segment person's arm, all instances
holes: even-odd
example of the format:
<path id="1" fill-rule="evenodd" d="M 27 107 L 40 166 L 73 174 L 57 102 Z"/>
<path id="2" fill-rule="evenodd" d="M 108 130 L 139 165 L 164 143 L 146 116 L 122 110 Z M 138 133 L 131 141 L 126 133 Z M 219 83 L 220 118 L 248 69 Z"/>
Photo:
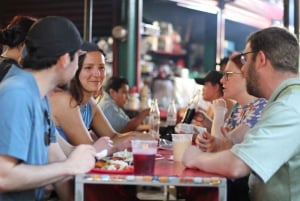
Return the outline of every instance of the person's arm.
<path id="1" fill-rule="evenodd" d="M 58 133 L 57 135 L 58 141 L 61 141 L 58 143 L 51 143 L 49 147 L 49 163 L 61 161 L 63 161 L 67 158 L 64 152 L 66 152 L 68 156 L 72 151 L 74 147 L 66 142 Z M 60 199 L 60 200 L 65 201 L 74 200 L 74 185 L 73 178 L 71 177 L 67 177 L 63 179 L 54 183 L 54 188 Z M 63 145 L 64 149 L 63 151 L 62 147 Z"/>
<path id="2" fill-rule="evenodd" d="M 95 147 L 97 151 L 104 149 L 108 149 L 109 152 L 112 152 L 111 147 L 111 142 L 106 138 L 101 138 L 96 141 L 93 140 L 88 130 L 85 125 L 81 116 L 80 108 L 71 97 L 69 93 L 63 92 L 56 92 L 58 93 L 50 94 L 49 98 L 51 106 L 52 114 L 55 125 L 61 127 L 61 128 L 67 137 L 71 145 L 75 145 L 74 146 L 82 144 L 91 144 Z M 113 136 L 113 132 L 108 132 L 103 135 L 109 137 Z"/>
<path id="3" fill-rule="evenodd" d="M 108 136 L 112 139 L 117 150 L 123 150 L 131 147 L 131 140 L 136 138 L 141 139 L 152 139 L 154 138 L 150 136 L 152 135 L 144 134 L 134 131 L 123 133 L 119 133 L 117 132 L 113 129 L 103 113 L 100 107 L 96 104 L 94 100 L 91 100 L 91 104 L 93 109 L 93 114 L 94 112 L 93 119 L 91 125 L 93 130 L 99 137 L 102 136 Z"/>
<path id="4" fill-rule="evenodd" d="M 93 142 L 92 138 L 91 138 L 87 129 L 81 117 L 80 109 L 75 102 L 68 93 L 64 92 L 57 92 L 50 95 L 49 98 L 51 106 L 51 111 L 55 125 L 61 127 L 67 137 L 69 141 L 72 145 L 87 144 L 92 144 Z"/>
<path id="5" fill-rule="evenodd" d="M 249 174 L 251 170 L 248 165 L 236 156 L 229 150 L 222 151 L 215 153 L 203 152 L 195 146 L 190 146 L 185 152 L 183 156 L 183 163 L 186 167 L 191 168 L 196 168 L 202 170 L 206 172 L 215 173 L 226 177 L 233 178 L 239 178 L 245 176 Z"/>
<path id="6" fill-rule="evenodd" d="M 246 132 L 251 128 L 246 125 L 242 123 L 242 124 L 238 125 L 236 128 L 229 132 L 228 133 L 227 128 L 223 127 L 218 131 L 218 135 L 222 136 L 220 137 L 216 137 L 209 134 L 205 135 L 198 135 L 196 139 L 196 143 L 202 151 L 205 151 L 214 152 L 229 149 L 235 144 L 240 143 L 242 142 L 246 133 Z"/>
<path id="7" fill-rule="evenodd" d="M 130 120 L 127 124 L 121 131 L 121 133 L 127 132 L 131 131 L 136 130 L 137 127 L 142 123 L 145 118 L 149 115 L 150 109 L 146 109 L 142 111 L 137 115 L 137 116 L 131 119 Z"/>
<path id="8" fill-rule="evenodd" d="M 26 190 L 48 185 L 63 179 L 66 177 L 87 172 L 94 167 L 95 161 L 94 157 L 95 155 L 95 150 L 92 146 L 88 145 L 80 145 L 74 149 L 74 150 L 66 160 L 58 162 L 42 165 L 33 165 L 25 164 L 15 158 L 5 155 L 0 155 L 0 162 L 1 166 L 0 171 L 0 192 L 17 191 Z"/>
<path id="9" fill-rule="evenodd" d="M 211 106 L 212 110 L 213 110 L 214 116 L 212 124 L 211 132 L 211 136 L 207 136 L 215 139 L 212 141 L 210 141 L 214 143 L 213 148 L 214 146 L 214 150 L 211 151 L 219 151 L 223 147 L 223 143 L 227 141 L 226 140 L 221 131 L 221 129 L 224 125 L 225 119 L 225 115 L 227 111 L 226 103 L 224 99 L 221 98 L 219 99 L 214 100 Z"/>
<path id="10" fill-rule="evenodd" d="M 63 152 L 64 152 L 65 156 L 67 156 L 73 151 L 74 147 L 74 146 L 69 143 L 56 131 L 56 135 L 57 141 L 59 145 Z"/>
<path id="11" fill-rule="evenodd" d="M 227 140 L 227 148 L 229 143 L 230 144 L 232 145 L 229 148 L 234 144 L 241 143 L 243 140 L 246 133 L 250 128 L 249 126 L 243 123 L 242 123 L 229 132 L 226 132 L 226 128 L 222 128 L 222 130 L 221 131 L 226 140 L 225 142 L 226 143 Z M 226 148 L 226 144 L 225 144 L 224 144 L 223 148 Z"/>

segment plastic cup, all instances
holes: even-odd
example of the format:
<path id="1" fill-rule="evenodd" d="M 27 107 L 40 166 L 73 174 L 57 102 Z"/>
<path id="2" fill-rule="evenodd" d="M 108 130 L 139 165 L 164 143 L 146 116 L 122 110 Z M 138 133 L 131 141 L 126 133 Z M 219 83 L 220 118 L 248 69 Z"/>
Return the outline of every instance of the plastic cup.
<path id="1" fill-rule="evenodd" d="M 155 157 L 157 150 L 158 142 L 155 140 L 133 140 L 131 141 L 132 147 L 133 158 L 134 170 L 134 174 L 137 175 L 154 175 Z"/>
<path id="2" fill-rule="evenodd" d="M 193 134 L 172 134 L 173 153 L 174 157 L 174 161 L 176 161 L 181 162 L 182 160 L 183 155 L 185 151 L 192 143 Z"/>

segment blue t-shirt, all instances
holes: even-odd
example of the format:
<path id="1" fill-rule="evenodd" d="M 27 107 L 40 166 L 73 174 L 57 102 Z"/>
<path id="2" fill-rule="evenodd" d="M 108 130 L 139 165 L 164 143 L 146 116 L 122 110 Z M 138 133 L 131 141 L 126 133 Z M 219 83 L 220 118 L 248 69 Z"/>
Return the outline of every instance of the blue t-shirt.
<path id="1" fill-rule="evenodd" d="M 92 107 L 90 102 L 88 102 L 85 106 L 81 106 L 80 108 L 81 116 L 86 127 L 88 130 L 90 127 L 90 126 L 92 119 Z M 65 140 L 69 142 L 69 141 L 66 135 L 61 127 L 57 126 L 56 125 L 56 129 L 59 133 Z"/>
<path id="2" fill-rule="evenodd" d="M 37 84 L 33 76 L 29 73 L 15 66 L 12 66 L 0 85 L 0 128 L 1 132 L 0 145 L 0 155 L 6 155 L 18 159 L 24 164 L 37 165 L 48 164 L 48 147 L 45 143 L 45 139 L 49 138 L 48 134 L 50 130 L 50 138 L 52 142 L 56 142 L 55 133 L 55 128 L 53 122 L 47 117 L 50 117 L 50 111 L 47 97 L 41 98 Z M 0 193 L 0 201 L 12 200 L 16 201 L 21 200 L 41 200 L 43 196 L 43 187 L 40 188 L 16 192 Z"/>

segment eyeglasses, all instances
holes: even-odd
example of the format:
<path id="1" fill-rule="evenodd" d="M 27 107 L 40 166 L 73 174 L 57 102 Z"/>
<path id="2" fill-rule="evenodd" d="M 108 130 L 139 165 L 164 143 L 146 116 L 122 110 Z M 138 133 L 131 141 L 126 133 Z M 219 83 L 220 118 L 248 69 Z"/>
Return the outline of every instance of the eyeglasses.
<path id="1" fill-rule="evenodd" d="M 259 51 L 250 51 L 248 52 L 242 53 L 238 55 L 239 58 L 242 65 L 244 65 L 245 64 L 247 60 L 246 59 L 246 55 L 251 53 L 255 53 Z"/>
<path id="2" fill-rule="evenodd" d="M 241 69 L 246 62 L 247 61 L 246 56 L 247 54 L 259 52 L 257 51 L 251 51 L 243 53 L 242 53 L 232 57 L 232 58 L 229 59 L 234 62 L 237 66 L 237 67 Z"/>
<path id="3" fill-rule="evenodd" d="M 44 142 L 45 146 L 49 146 L 51 141 L 51 120 L 47 110 L 45 110 L 44 113 L 44 117 L 48 127 L 48 130 L 45 132 L 44 137 Z"/>
<path id="4" fill-rule="evenodd" d="M 243 74 L 239 72 L 237 72 L 225 71 L 224 73 L 223 71 L 223 76 L 224 76 L 226 81 L 230 80 L 229 79 L 229 75 L 230 76 L 234 74 Z"/>

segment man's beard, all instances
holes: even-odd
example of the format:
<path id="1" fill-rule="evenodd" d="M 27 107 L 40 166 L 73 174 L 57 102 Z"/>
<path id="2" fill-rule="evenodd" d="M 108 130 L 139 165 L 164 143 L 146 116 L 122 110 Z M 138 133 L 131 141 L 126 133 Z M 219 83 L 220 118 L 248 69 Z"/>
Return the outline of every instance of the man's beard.
<path id="1" fill-rule="evenodd" d="M 256 97 L 262 97 L 262 95 L 259 88 L 259 76 L 254 68 L 249 67 L 248 69 L 246 81 L 247 92 L 251 95 L 255 96 Z"/>

